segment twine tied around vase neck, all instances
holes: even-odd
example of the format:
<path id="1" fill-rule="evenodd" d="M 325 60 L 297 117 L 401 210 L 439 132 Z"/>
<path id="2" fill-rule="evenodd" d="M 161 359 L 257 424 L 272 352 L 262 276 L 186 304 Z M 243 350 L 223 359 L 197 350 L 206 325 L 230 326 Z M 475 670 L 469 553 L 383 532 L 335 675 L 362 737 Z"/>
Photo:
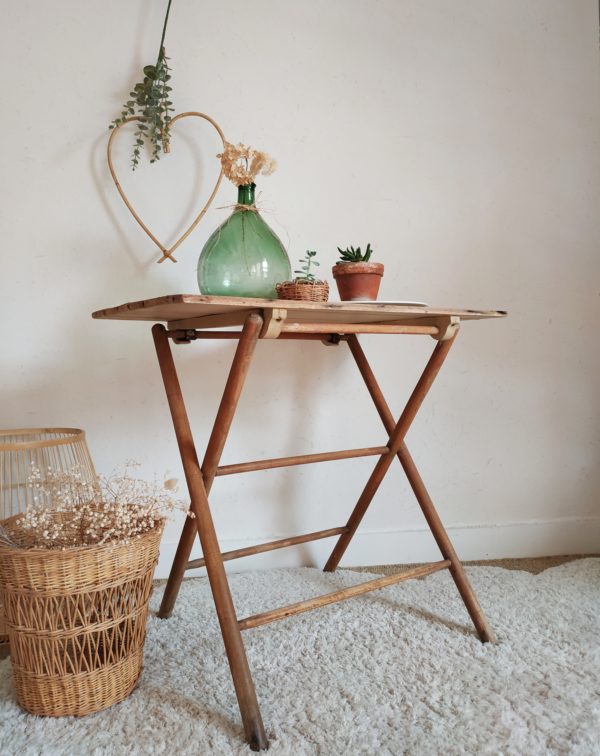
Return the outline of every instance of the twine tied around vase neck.
<path id="1" fill-rule="evenodd" d="M 232 205 L 222 206 L 215 209 L 232 209 L 233 207 L 234 212 L 237 210 L 252 212 L 258 213 L 259 209 L 255 204 L 249 205 L 238 203 Z"/>

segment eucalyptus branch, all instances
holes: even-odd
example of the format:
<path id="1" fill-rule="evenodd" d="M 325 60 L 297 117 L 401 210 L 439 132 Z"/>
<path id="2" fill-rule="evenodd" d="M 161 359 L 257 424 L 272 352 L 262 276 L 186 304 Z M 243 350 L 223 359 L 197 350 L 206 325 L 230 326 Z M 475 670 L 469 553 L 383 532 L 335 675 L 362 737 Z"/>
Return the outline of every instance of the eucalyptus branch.
<path id="1" fill-rule="evenodd" d="M 171 113 L 173 112 L 172 103 L 169 98 L 172 88 L 168 83 L 171 78 L 170 70 L 164 44 L 170 9 L 172 0 L 168 2 L 156 64 L 143 67 L 143 80 L 135 85 L 121 111 L 121 115 L 110 124 L 110 129 L 120 126 L 131 116 L 137 117 L 137 127 L 135 132 L 131 163 L 133 171 L 138 166 L 144 141 L 147 140 L 151 148 L 150 163 L 160 159 L 161 152 L 168 153 L 169 151 Z"/>

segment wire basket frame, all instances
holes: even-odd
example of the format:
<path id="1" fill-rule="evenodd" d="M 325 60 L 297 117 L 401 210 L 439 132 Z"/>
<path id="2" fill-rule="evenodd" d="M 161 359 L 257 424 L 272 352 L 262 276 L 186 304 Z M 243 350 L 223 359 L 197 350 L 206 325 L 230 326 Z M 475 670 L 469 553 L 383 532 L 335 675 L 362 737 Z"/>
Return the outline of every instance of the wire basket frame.
<path id="1" fill-rule="evenodd" d="M 49 468 L 54 472 L 69 472 L 76 466 L 84 481 L 90 482 L 96 479 L 96 472 L 87 447 L 84 430 L 72 428 L 31 428 L 29 429 L 0 430 L 0 519 L 6 519 L 27 510 L 33 503 L 33 493 L 26 483 L 33 465 L 38 468 L 43 483 Z"/>
<path id="2" fill-rule="evenodd" d="M 33 503 L 33 492 L 26 482 L 34 465 L 40 472 L 42 484 L 50 468 L 54 472 L 70 472 L 75 466 L 84 481 L 90 482 L 96 479 L 96 472 L 86 444 L 84 431 L 76 428 L 28 428 L 20 429 L 0 430 L 0 521 L 26 511 Z M 8 641 L 3 608 L 0 600 L 0 645 Z"/>

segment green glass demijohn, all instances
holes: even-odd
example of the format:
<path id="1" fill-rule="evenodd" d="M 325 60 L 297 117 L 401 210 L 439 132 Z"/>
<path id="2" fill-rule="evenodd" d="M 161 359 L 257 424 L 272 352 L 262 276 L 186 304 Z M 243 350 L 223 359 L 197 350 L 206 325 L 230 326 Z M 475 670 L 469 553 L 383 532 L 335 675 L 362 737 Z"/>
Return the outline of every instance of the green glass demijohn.
<path id="1" fill-rule="evenodd" d="M 238 203 L 232 214 L 213 233 L 205 244 L 198 261 L 198 283 L 201 293 L 207 295 L 266 298 L 277 299 L 276 284 L 291 279 L 291 268 L 289 258 L 281 241 L 262 218 L 255 206 L 255 183 L 238 186 Z"/>

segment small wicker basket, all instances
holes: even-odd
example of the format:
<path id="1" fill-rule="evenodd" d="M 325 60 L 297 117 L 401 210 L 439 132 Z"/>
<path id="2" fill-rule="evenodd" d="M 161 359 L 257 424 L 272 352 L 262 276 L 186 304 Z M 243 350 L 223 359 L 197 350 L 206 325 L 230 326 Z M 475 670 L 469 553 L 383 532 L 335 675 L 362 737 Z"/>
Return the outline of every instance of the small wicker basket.
<path id="1" fill-rule="evenodd" d="M 279 299 L 324 302 L 328 301 L 329 291 L 329 286 L 327 282 L 323 281 L 308 281 L 301 282 L 297 281 L 288 281 L 275 285 Z"/>
<path id="2" fill-rule="evenodd" d="M 12 667 L 18 703 L 30 713 L 43 716 L 83 716 L 106 708 L 126 698 L 133 690 L 141 673 L 150 592 L 164 523 L 160 522 L 156 527 L 128 543 L 76 547 L 59 550 L 15 547 L 0 543 L 0 597 L 3 602 L 10 643 Z M 18 534 L 18 541 L 23 543 L 23 531 L 18 532 L 14 516 L 2 524 L 9 533 Z"/>

